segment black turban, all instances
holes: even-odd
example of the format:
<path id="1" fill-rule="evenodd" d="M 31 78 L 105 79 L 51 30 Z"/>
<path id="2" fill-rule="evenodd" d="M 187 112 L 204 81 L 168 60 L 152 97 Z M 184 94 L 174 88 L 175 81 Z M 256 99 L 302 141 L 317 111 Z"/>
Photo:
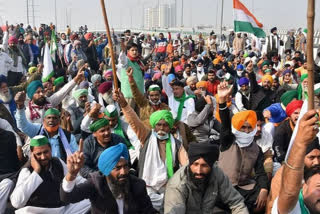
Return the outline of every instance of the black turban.
<path id="1" fill-rule="evenodd" d="M 215 144 L 208 142 L 203 143 L 191 142 L 189 145 L 188 155 L 189 159 L 189 163 L 190 165 L 195 161 L 201 158 L 203 158 L 210 167 L 218 160 L 219 156 L 219 146 L 216 144 Z"/>
<path id="2" fill-rule="evenodd" d="M 320 150 L 319 140 L 317 136 L 312 142 L 312 143 L 308 145 L 306 152 L 306 154 L 309 154 L 312 150 L 316 149 Z"/>

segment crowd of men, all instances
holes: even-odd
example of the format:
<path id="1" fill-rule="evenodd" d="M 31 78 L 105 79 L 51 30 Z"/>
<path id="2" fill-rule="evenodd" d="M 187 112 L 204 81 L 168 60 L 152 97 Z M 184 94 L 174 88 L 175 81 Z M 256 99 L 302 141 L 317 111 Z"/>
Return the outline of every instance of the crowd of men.
<path id="1" fill-rule="evenodd" d="M 306 111 L 308 79 L 305 31 L 289 32 L 286 41 L 282 41 L 277 33 L 277 28 L 273 28 L 263 43 L 255 37 L 246 34 L 230 32 L 227 39 L 227 50 L 222 50 L 213 31 L 207 38 L 201 34 L 194 38 L 190 35 L 174 35 L 133 33 L 129 30 L 117 35 L 113 30 L 111 36 L 116 58 L 116 71 L 112 70 L 108 39 L 104 33 L 92 33 L 87 26 L 74 33 L 68 26 L 66 32 L 56 32 L 54 25 L 41 25 L 40 29 L 6 24 L 0 31 L 0 213 L 72 213 L 112 214 L 139 213 L 191 214 L 232 213 L 293 213 L 320 213 L 320 147 L 318 138 L 319 116 L 316 110 Z M 43 70 L 46 64 L 44 57 L 47 46 L 57 46 L 52 53 L 54 74 L 44 79 Z M 315 64 L 315 106 L 320 107 L 320 90 L 319 67 Z"/>

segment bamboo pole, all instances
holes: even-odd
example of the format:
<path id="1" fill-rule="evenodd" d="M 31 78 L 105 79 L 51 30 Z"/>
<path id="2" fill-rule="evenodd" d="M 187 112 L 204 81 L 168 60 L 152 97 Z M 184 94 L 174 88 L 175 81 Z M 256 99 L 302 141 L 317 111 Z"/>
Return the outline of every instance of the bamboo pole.
<path id="1" fill-rule="evenodd" d="M 315 7 L 315 0 L 308 0 L 307 19 L 307 60 L 308 80 L 308 110 L 314 109 L 314 68 L 313 49 L 313 45 L 314 27 Z"/>
<path id="2" fill-rule="evenodd" d="M 114 87 L 116 91 L 118 88 L 118 82 L 116 72 L 115 59 L 113 46 L 111 37 L 109 25 L 106 11 L 105 6 L 104 0 L 100 0 L 102 11 L 104 19 L 105 26 L 107 34 L 109 48 L 111 56 L 112 65 L 113 75 Z"/>

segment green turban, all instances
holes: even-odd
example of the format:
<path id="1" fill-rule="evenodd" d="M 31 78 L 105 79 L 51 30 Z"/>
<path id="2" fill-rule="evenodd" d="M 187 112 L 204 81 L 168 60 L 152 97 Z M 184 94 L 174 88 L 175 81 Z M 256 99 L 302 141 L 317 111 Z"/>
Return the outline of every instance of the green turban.
<path id="1" fill-rule="evenodd" d="M 156 124 L 161 120 L 163 119 L 164 120 L 168 123 L 170 128 L 172 128 L 174 124 L 174 120 L 171 112 L 167 110 L 160 110 L 151 114 L 150 119 L 150 124 L 152 128 L 155 128 Z"/>
<path id="2" fill-rule="evenodd" d="M 92 132 L 96 132 L 97 131 L 101 128 L 105 126 L 109 125 L 109 121 L 107 119 L 103 118 L 102 118 L 98 120 L 93 123 L 89 126 L 89 130 Z"/>
<path id="3" fill-rule="evenodd" d="M 269 60 L 267 60 L 263 61 L 263 63 L 261 64 L 261 68 L 266 65 L 268 65 L 269 66 L 270 64 Z"/>
<path id="4" fill-rule="evenodd" d="M 49 144 L 49 142 L 48 138 L 42 135 L 38 135 L 34 137 L 33 137 L 30 142 L 30 146 L 33 147 L 38 146 L 36 147 L 40 146 L 43 146 Z"/>
<path id="5" fill-rule="evenodd" d="M 301 79 L 301 82 L 305 80 L 307 77 L 308 79 L 308 74 L 307 73 L 302 75 L 300 81 Z"/>
<path id="6" fill-rule="evenodd" d="M 149 86 L 148 90 L 149 92 L 152 91 L 161 91 L 160 87 L 158 85 L 154 84 L 150 86 Z"/>
<path id="7" fill-rule="evenodd" d="M 64 83 L 64 77 L 62 76 L 60 77 L 55 79 L 54 82 L 54 86 L 57 86 L 59 84 Z"/>
<path id="8" fill-rule="evenodd" d="M 54 108 L 51 108 L 49 109 L 45 112 L 44 117 L 48 116 L 49 115 L 53 115 L 60 116 L 60 111 Z"/>
<path id="9" fill-rule="evenodd" d="M 72 95 L 75 99 L 79 99 L 80 96 L 86 95 L 87 97 L 88 93 L 88 90 L 86 89 L 79 89 L 75 90 L 72 94 Z"/>
<path id="10" fill-rule="evenodd" d="M 294 99 L 298 99 L 298 94 L 297 90 L 291 90 L 286 92 L 280 97 L 281 104 L 282 103 L 285 107 Z"/>
<path id="11" fill-rule="evenodd" d="M 29 99 L 33 99 L 32 98 L 34 94 L 40 86 L 43 90 L 43 86 L 41 81 L 37 80 L 34 81 L 32 81 L 27 87 L 27 94 L 29 98 Z"/>

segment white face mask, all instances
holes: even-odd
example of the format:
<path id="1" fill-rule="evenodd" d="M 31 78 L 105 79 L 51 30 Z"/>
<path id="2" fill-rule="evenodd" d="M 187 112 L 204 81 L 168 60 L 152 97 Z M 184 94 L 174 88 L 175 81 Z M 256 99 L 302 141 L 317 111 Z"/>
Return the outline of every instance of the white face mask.
<path id="1" fill-rule="evenodd" d="M 248 133 L 243 132 L 239 131 L 232 126 L 232 132 L 235 136 L 236 137 L 236 141 L 235 141 L 240 148 L 242 148 L 250 146 L 254 139 L 255 135 L 257 131 L 257 127 L 255 127 L 255 128 L 252 132 Z"/>
<path id="2" fill-rule="evenodd" d="M 241 71 L 237 70 L 237 75 L 240 76 L 242 75 L 243 71 L 242 69 L 242 71 L 240 70 Z"/>
<path id="3" fill-rule="evenodd" d="M 161 104 L 161 100 L 158 100 L 158 102 L 154 103 L 150 98 L 149 101 L 150 104 L 155 106 Z"/>
<path id="4" fill-rule="evenodd" d="M 154 130 L 153 132 L 157 138 L 157 139 L 161 140 L 165 140 L 169 138 L 169 134 L 167 133 L 164 134 L 165 133 L 161 131 L 155 132 Z M 162 132 L 164 135 L 159 135 L 159 133 L 161 133 Z"/>
<path id="5" fill-rule="evenodd" d="M 203 67 L 197 67 L 197 71 L 200 72 L 204 71 L 203 70 Z"/>

